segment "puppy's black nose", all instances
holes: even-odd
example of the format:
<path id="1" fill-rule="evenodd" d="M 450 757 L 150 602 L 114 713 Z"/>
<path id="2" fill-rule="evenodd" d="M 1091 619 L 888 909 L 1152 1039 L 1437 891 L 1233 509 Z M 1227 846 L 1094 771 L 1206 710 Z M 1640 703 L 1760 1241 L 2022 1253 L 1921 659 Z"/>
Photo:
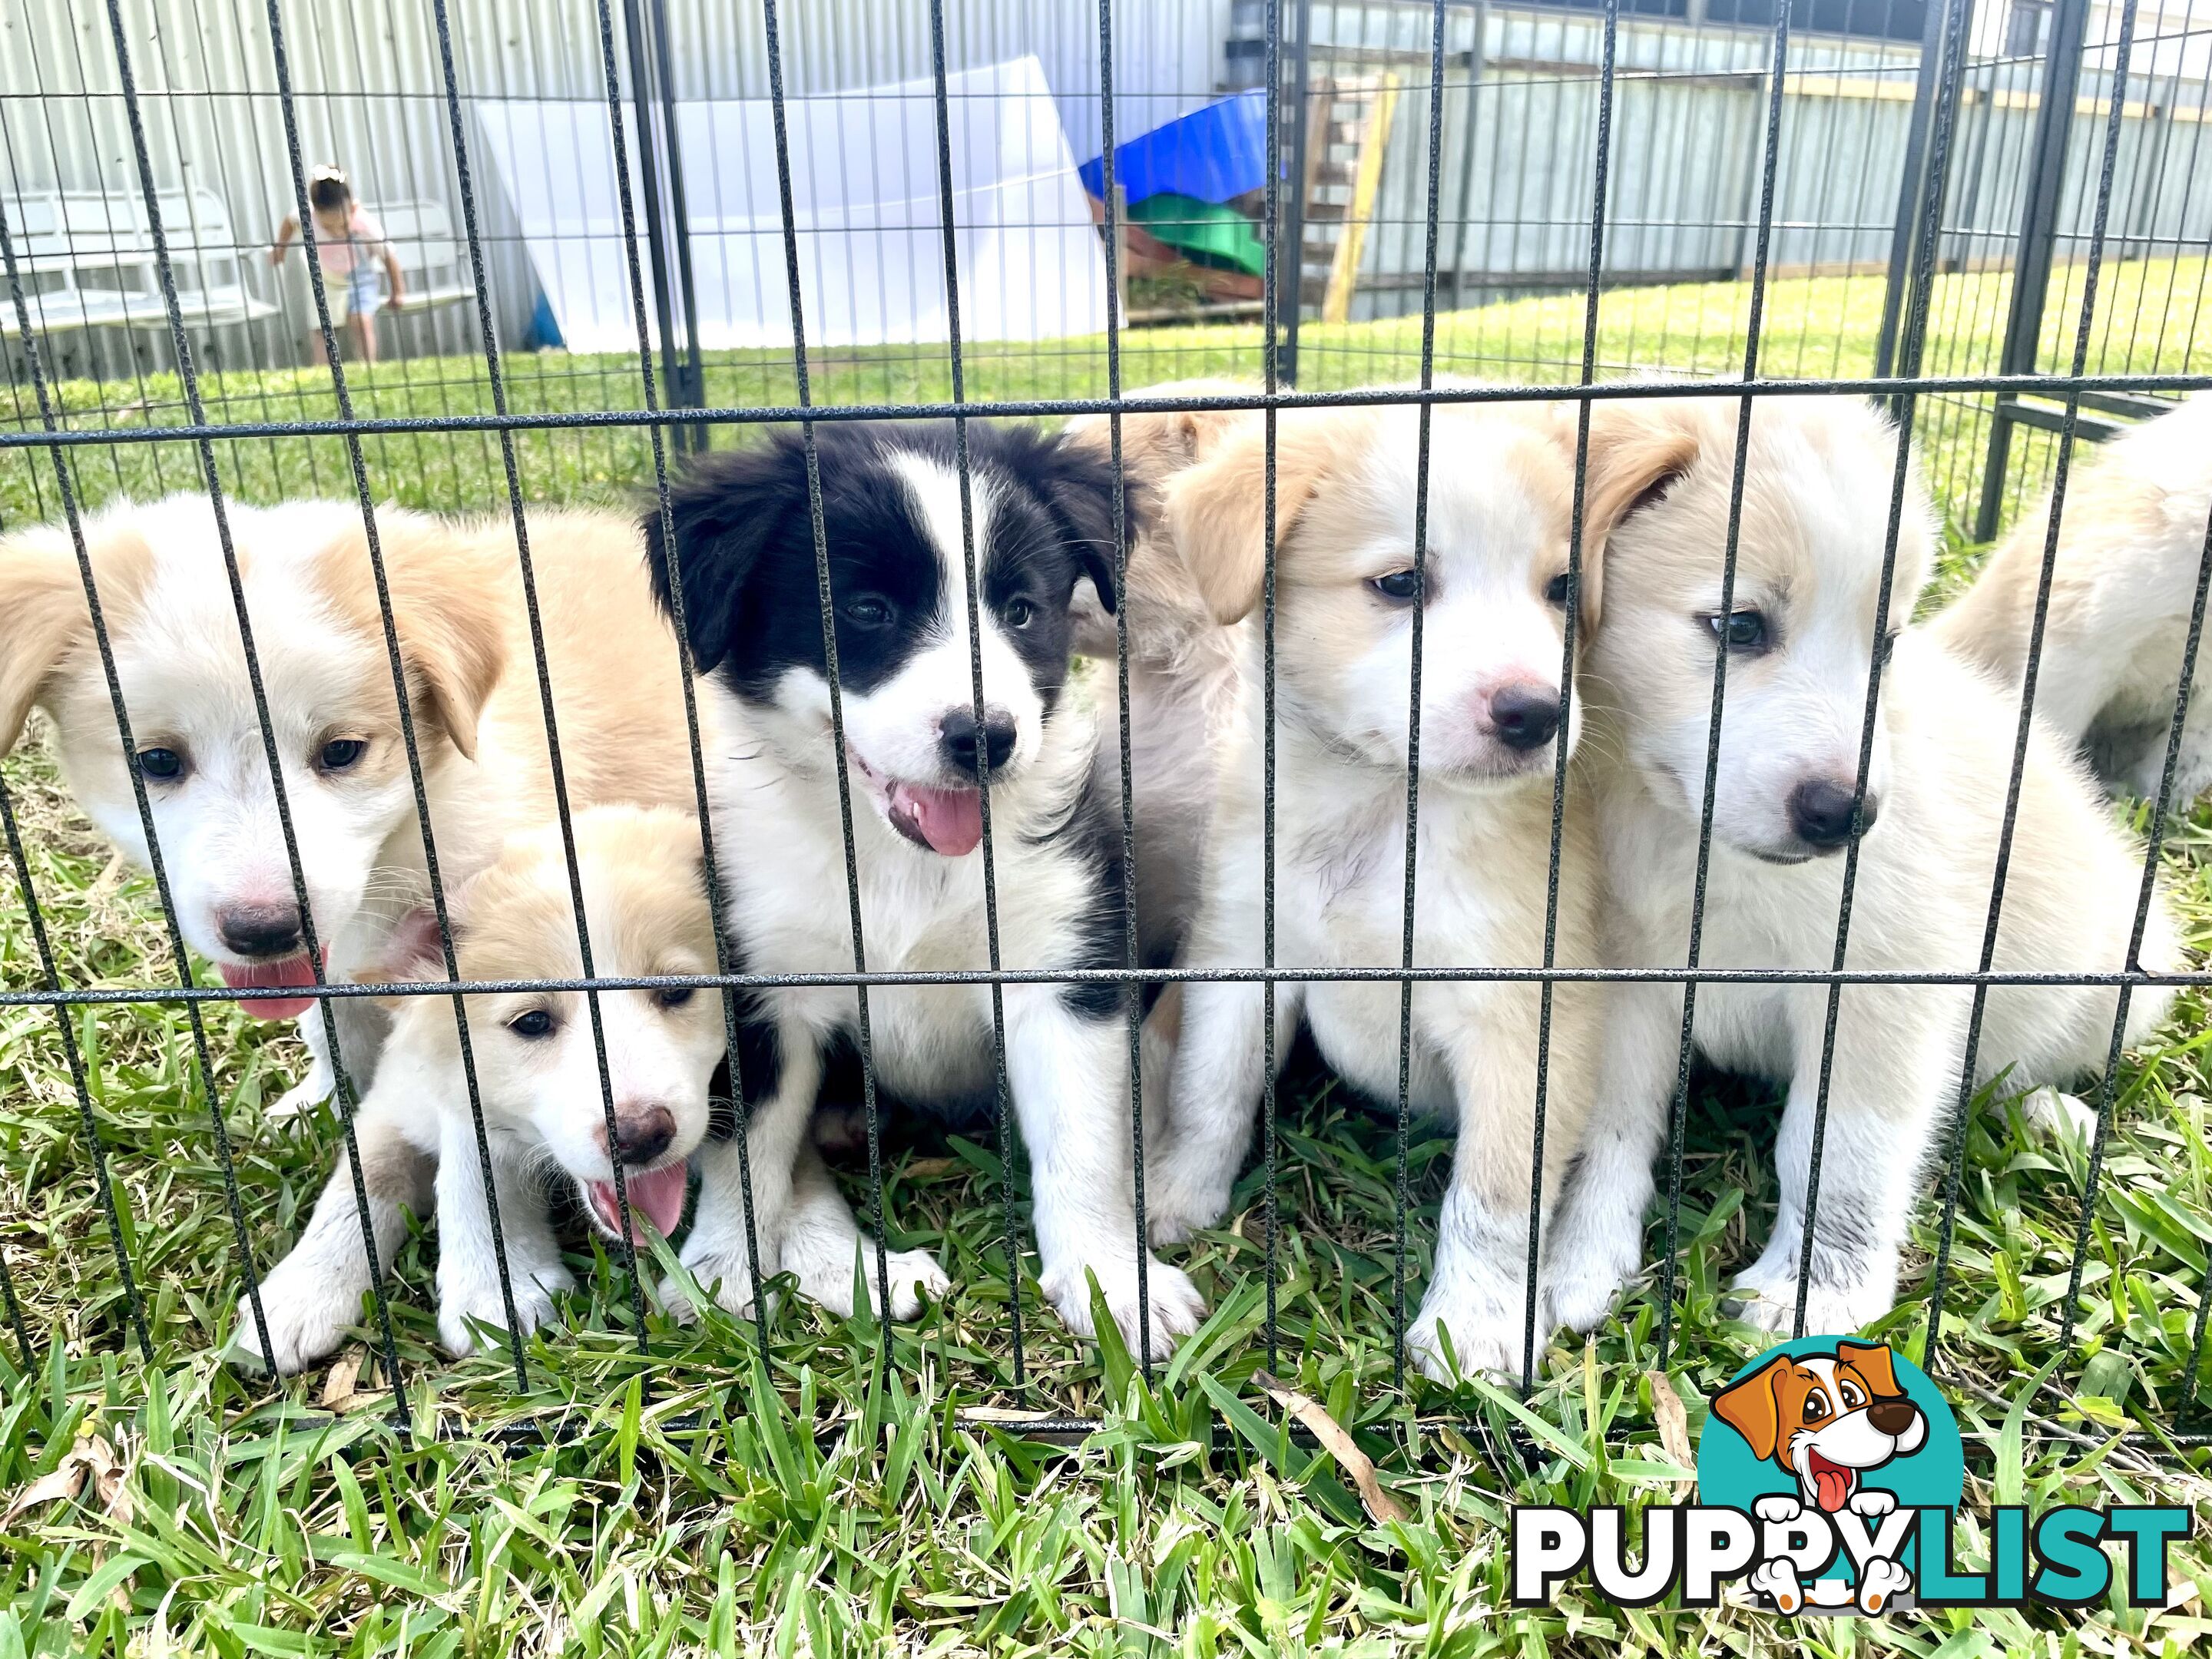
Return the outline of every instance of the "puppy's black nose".
<path id="1" fill-rule="evenodd" d="M 1841 848 L 1851 839 L 1854 791 L 1849 785 L 1823 777 L 1802 781 L 1790 797 L 1789 808 L 1793 830 L 1801 840 L 1812 846 L 1826 849 Z M 1860 805 L 1862 832 L 1873 827 L 1877 815 L 1877 801 L 1870 793 Z"/>
<path id="2" fill-rule="evenodd" d="M 1516 684 L 1492 693 L 1490 704 L 1492 719 L 1499 740 L 1513 750 L 1526 751 L 1552 740 L 1559 730 L 1561 704 L 1556 690 L 1530 684 Z"/>
<path id="3" fill-rule="evenodd" d="M 1868 1407 L 1868 1419 L 1872 1426 L 1879 1431 L 1892 1437 L 1901 1436 L 1910 1429 L 1919 1416 L 1918 1408 L 1908 1400 L 1901 1398 L 1880 1398 Z"/>
<path id="4" fill-rule="evenodd" d="M 225 946 L 240 956 L 251 958 L 274 958 L 291 955 L 301 946 L 301 933 L 298 909 L 291 904 L 246 904 L 223 908 L 216 915 L 218 932 Z"/>
<path id="5" fill-rule="evenodd" d="M 971 709 L 962 708 L 947 712 L 939 724 L 940 749 L 949 764 L 963 775 L 973 775 L 977 765 L 977 726 Z M 1006 763 L 1014 750 L 1018 732 L 1013 715 L 1003 710 L 987 707 L 982 731 L 985 763 L 994 773 Z"/>
<path id="6" fill-rule="evenodd" d="M 622 1163 L 632 1166 L 648 1165 L 665 1153 L 674 1139 L 677 1127 L 672 1112 L 663 1105 L 623 1104 L 617 1109 L 613 1151 Z"/>

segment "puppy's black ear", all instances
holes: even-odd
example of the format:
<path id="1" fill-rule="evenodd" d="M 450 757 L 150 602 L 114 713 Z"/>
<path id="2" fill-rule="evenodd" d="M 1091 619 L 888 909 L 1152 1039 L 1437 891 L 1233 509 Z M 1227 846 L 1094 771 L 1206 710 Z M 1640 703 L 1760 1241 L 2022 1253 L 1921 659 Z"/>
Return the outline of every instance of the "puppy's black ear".
<path id="1" fill-rule="evenodd" d="M 763 445 L 712 455 L 691 464 L 669 483 L 668 499 L 673 546 L 665 534 L 657 502 L 641 521 L 655 596 L 673 622 L 679 619 L 672 596 L 672 570 L 681 573 L 681 621 L 697 670 L 703 674 L 718 665 L 734 649 L 742 618 L 744 595 L 762 552 L 781 531 L 792 513 L 805 513 L 807 500 L 803 446 L 795 434 L 776 434 Z"/>
<path id="2" fill-rule="evenodd" d="M 1091 579 L 1103 608 L 1112 613 L 1117 604 L 1115 523 L 1115 483 L 1109 454 L 1105 447 L 1062 439 L 1041 447 L 1032 475 L 1040 495 L 1080 568 Z M 1129 488 L 1123 524 L 1132 542 L 1139 532 L 1139 490 Z"/>

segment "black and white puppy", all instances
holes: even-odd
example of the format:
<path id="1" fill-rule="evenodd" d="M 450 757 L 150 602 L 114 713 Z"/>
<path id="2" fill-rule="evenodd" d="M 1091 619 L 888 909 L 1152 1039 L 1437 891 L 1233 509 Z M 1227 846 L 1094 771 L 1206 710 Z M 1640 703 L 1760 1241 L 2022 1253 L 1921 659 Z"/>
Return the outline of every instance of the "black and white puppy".
<path id="1" fill-rule="evenodd" d="M 878 972 L 988 969 L 980 759 L 987 773 L 1001 961 L 1008 969 L 1099 969 L 1122 963 L 1120 836 L 1093 786 L 1099 721 L 1070 678 L 1071 600 L 1083 580 L 1114 603 L 1113 480 L 1105 462 L 1024 427 L 969 425 L 969 486 L 964 504 L 951 424 L 822 427 L 816 440 L 866 967 Z M 751 972 L 850 972 L 854 947 L 812 509 L 802 440 L 785 432 L 760 447 L 708 458 L 672 489 L 674 549 L 690 643 L 701 672 L 720 693 L 729 734 L 711 783 L 731 933 Z M 1005 986 L 1006 1082 L 1031 1163 L 1042 1288 L 1073 1330 L 1092 1334 L 1088 1273 L 1134 1349 L 1141 1341 L 1126 1034 L 1116 986 L 1040 982 Z M 753 1212 L 764 1273 L 777 1272 L 793 1170 L 830 1049 L 856 1034 L 860 999 L 847 987 L 795 987 L 762 994 L 745 1057 Z M 997 1091 L 989 986 L 875 987 L 866 1000 L 876 1073 L 890 1093 L 962 1116 L 990 1112 Z M 708 1148 L 698 1217 L 682 1260 L 730 1308 L 750 1304 L 744 1198 L 734 1144 Z M 1202 1299 L 1182 1272 L 1149 1261 L 1150 1351 L 1163 1355 L 1203 1316 Z M 654 580 L 667 601 L 672 556 L 656 514 L 647 525 Z M 980 654 L 984 718 L 975 720 L 973 672 Z M 967 547 L 979 578 L 971 635 Z"/>

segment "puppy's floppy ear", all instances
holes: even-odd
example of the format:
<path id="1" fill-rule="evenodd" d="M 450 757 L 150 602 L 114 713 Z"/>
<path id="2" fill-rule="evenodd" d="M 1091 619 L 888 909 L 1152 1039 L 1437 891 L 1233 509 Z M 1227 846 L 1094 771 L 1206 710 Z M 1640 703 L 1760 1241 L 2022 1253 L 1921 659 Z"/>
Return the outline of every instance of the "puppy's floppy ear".
<path id="1" fill-rule="evenodd" d="M 363 979 L 398 982 L 443 981 L 446 977 L 443 946 L 434 908 L 427 902 L 409 911 L 400 921 Z M 458 893 L 448 896 L 448 917 L 458 936 L 460 926 Z"/>
<path id="2" fill-rule="evenodd" d="M 656 598 L 674 621 L 671 571 L 681 572 L 682 624 L 696 671 L 703 674 L 720 664 L 735 647 L 743 616 L 743 597 L 763 550 L 793 515 L 809 513 L 805 440 L 797 433 L 777 432 L 763 444 L 696 459 L 669 483 L 668 505 L 674 544 L 671 546 L 657 503 L 643 517 L 647 556 Z"/>
<path id="3" fill-rule="evenodd" d="M 1871 1393 L 1877 1396 L 1899 1396 L 1903 1391 L 1896 1382 L 1893 1351 L 1886 1345 L 1838 1341 L 1837 1351 L 1838 1362 L 1848 1364 L 1869 1383 Z"/>
<path id="4" fill-rule="evenodd" d="M 1267 553 L 1265 526 L 1267 445 L 1264 421 L 1254 421 L 1223 436 L 1210 454 L 1170 479 L 1163 490 L 1164 521 L 1216 621 L 1226 625 L 1239 621 L 1260 603 L 1264 586 Z M 1344 416 L 1290 412 L 1278 416 L 1275 461 L 1275 546 L 1279 550 L 1328 470 L 1334 449 L 1343 442 L 1336 429 Z"/>
<path id="5" fill-rule="evenodd" d="M 503 561 L 479 558 L 463 532 L 429 516 L 379 514 L 379 529 L 395 634 L 417 714 L 444 734 L 464 757 L 474 759 L 481 714 L 507 664 L 507 610 L 500 584 L 516 579 Z M 357 560 L 359 580 L 366 586 L 372 582 L 364 537 L 356 529 L 343 557 Z M 374 636 L 380 651 L 383 644 L 380 622 Z M 506 558 L 517 557 L 509 541 Z"/>
<path id="6" fill-rule="evenodd" d="M 1662 499 L 1699 456 L 1700 439 L 1690 399 L 1648 401 L 1601 400 L 1594 404 L 1591 414 L 1584 505 L 1585 592 L 1591 591 L 1609 538 L 1632 514 Z M 1571 453 L 1576 439 L 1571 423 L 1564 438 Z"/>
<path id="7" fill-rule="evenodd" d="M 93 638 L 89 611 L 67 535 L 43 527 L 0 543 L 0 755 L 11 751 L 33 706 L 61 661 Z"/>
<path id="8" fill-rule="evenodd" d="M 1041 444 L 1024 471 L 1030 477 L 1065 544 L 1091 580 L 1103 607 L 1111 614 L 1118 605 L 1115 528 L 1115 484 L 1109 444 L 1102 432 L 1097 444 L 1066 438 Z M 1141 497 L 1133 479 L 1126 479 L 1123 526 L 1128 537 L 1136 537 Z"/>
<path id="9" fill-rule="evenodd" d="M 1711 1410 L 1745 1439 L 1757 1458 L 1763 1462 L 1773 1458 L 1780 1438 L 1780 1407 L 1777 1385 L 1790 1364 L 1786 1357 L 1778 1355 L 1713 1397 Z"/>

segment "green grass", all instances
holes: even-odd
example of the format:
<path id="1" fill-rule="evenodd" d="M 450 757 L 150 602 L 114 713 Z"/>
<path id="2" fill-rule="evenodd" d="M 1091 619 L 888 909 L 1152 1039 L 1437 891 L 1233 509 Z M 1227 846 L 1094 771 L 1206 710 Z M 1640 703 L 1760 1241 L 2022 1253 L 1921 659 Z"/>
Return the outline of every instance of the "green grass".
<path id="1" fill-rule="evenodd" d="M 1547 1346 L 1527 1407 L 1493 1389 L 1392 1386 L 1395 1138 L 1389 1119 L 1309 1069 L 1283 1091 L 1279 1375 L 1322 1402 L 1375 1457 L 1409 1518 L 1372 1524 L 1327 1455 L 1285 1437 L 1252 1373 L 1267 1364 L 1261 1176 L 1247 1175 L 1231 1224 L 1180 1253 L 1218 1312 L 1148 1389 L 1121 1353 L 1070 1342 L 1023 1273 L 1028 1388 L 1013 1386 L 1001 1220 L 1008 1177 L 988 1145 L 902 1138 L 889 1146 L 888 1235 L 939 1250 L 957 1284 L 945 1306 L 885 1333 L 787 1297 L 763 1357 L 746 1323 L 717 1316 L 692 1329 L 650 1316 L 640 1353 L 623 1270 L 578 1240 L 580 1291 L 528 1348 L 523 1390 L 501 1352 L 451 1363 L 433 1346 L 434 1233 L 402 1250 L 391 1297 L 410 1437 L 396 1434 L 380 1369 L 274 1387 L 222 1361 L 243 1269 L 183 1017 L 151 1006 L 77 1012 L 97 1130 L 145 1305 L 153 1362 L 134 1345 L 92 1160 L 51 1011 L 0 1007 L 0 1243 L 33 1350 L 0 1333 L 0 1653 L 664 1654 L 720 1650 L 1104 1654 L 1786 1652 L 1795 1629 L 1742 1610 L 1620 1612 L 1572 1589 L 1556 1611 L 1510 1610 L 1501 1522 L 1514 1502 L 1667 1502 L 1675 1491 L 1651 1390 L 1673 1387 L 1699 1427 L 1703 1394 L 1762 1346 L 1721 1308 L 1720 1286 L 1771 1225 L 1773 1098 L 1722 1079 L 1696 1091 L 1686 1160 L 1681 1291 L 1671 1380 L 1652 1376 L 1658 1307 L 1647 1289 L 1590 1343 Z M 2203 1007 L 2190 998 L 2165 1048 L 2127 1066 L 2093 1221 L 2076 1346 L 2062 1353 L 2057 1332 L 2087 1170 L 2081 1148 L 2030 1139 L 2001 1110 L 1969 1129 L 1941 1364 L 1969 1445 L 1970 1504 L 2179 1501 L 2212 1522 L 2212 1457 L 2174 1432 L 2205 1425 L 2184 1373 L 2212 1237 Z M 172 975 L 145 881 L 115 866 L 33 744 L 3 767 L 64 975 L 74 984 L 154 986 Z M 327 1112 L 288 1126 L 262 1115 L 301 1060 L 290 1039 L 210 1004 L 215 1100 L 234 1146 L 246 1238 L 264 1268 L 295 1234 L 339 1143 Z M 1810 1628 L 1811 1651 L 1937 1654 L 2185 1651 L 2203 1641 L 2212 1565 L 2199 1540 L 2179 1551 L 2174 1609 L 2098 1608 L 2085 1631 L 2048 1612 L 1942 1613 Z M 378 493 L 444 506 L 496 502 L 497 457 L 471 440 L 370 446 Z M 522 445 L 532 495 L 607 496 L 639 478 L 635 440 L 529 438 Z M 1463 368 L 1484 350 L 1572 353 L 1580 307 L 1551 300 L 1452 317 L 1440 331 Z M 1641 362 L 1662 316 L 1678 341 L 1695 306 L 1718 368 L 1732 289 L 1614 295 L 1603 349 Z M 1249 331 L 1135 338 L 1128 380 L 1251 367 Z M 2173 833 L 2166 859 L 2196 946 L 2212 943 L 2212 810 Z M 1778 285 L 1771 311 L 1869 349 L 1865 286 Z M 1412 1143 L 1408 1281 L 1423 1283 L 1450 1142 L 1425 1127 Z M 1403 372 L 1413 324 L 1319 331 L 1340 384 Z M 943 380 L 910 358 L 854 356 L 825 370 L 825 396 L 942 395 Z M 622 384 L 583 362 L 520 362 L 517 402 L 618 404 Z M 1104 1425 L 1078 1448 L 1040 1445 L 963 1414 L 978 1405 L 1085 1414 Z M 97 1442 L 117 1455 L 116 1486 L 7 1513 L 15 1497 Z M 1092 384 L 1080 352 L 1056 366 L 1010 353 L 972 370 L 990 397 Z M 228 446 L 244 494 L 298 484 L 305 444 Z M 21 906 L 11 882 L 0 915 L 0 985 L 40 982 Z M 718 361 L 710 399 L 787 398 L 769 361 Z M 381 413 L 435 404 L 417 363 L 380 370 L 362 398 Z M 86 493 L 148 484 L 151 448 L 83 457 Z M 225 380 L 232 414 L 265 397 L 315 408 L 313 376 Z M 9 520 L 44 509 L 21 453 L 0 460 Z M 1879 1329 L 1915 1354 L 1926 1325 L 1924 1299 L 1911 1296 Z M 1923 1288 L 1938 1218 L 1931 1198 L 1916 1218 L 1907 1286 Z M 166 487 L 192 483 L 191 453 L 169 447 Z M 115 402 L 115 388 L 70 387 L 72 408 Z"/>

